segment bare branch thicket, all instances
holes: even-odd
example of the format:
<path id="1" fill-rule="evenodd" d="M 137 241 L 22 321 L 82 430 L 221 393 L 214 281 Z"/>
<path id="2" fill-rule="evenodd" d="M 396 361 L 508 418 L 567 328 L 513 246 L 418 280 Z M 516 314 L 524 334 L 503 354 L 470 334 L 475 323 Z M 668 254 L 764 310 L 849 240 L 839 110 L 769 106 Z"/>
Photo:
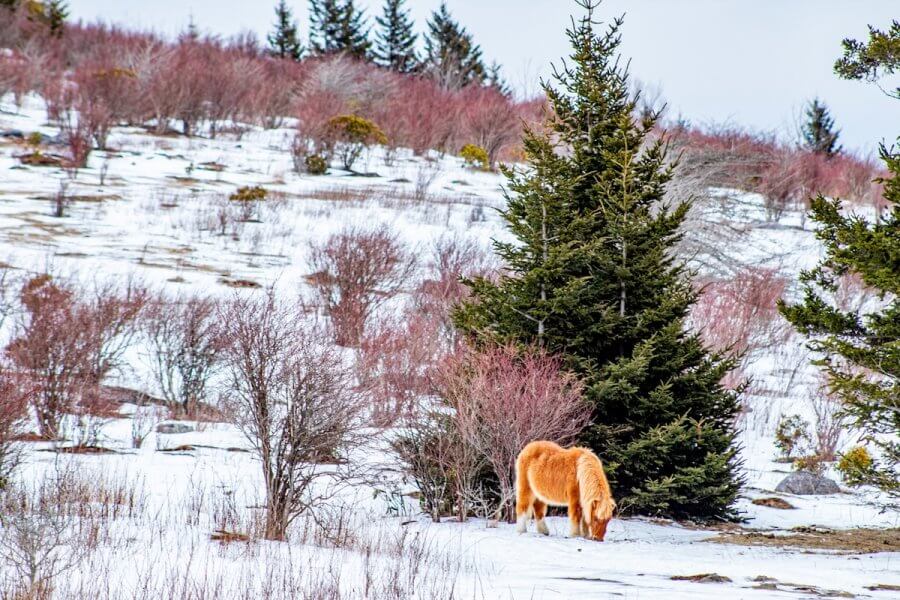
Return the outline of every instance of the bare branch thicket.
<path id="1" fill-rule="evenodd" d="M 815 418 L 813 431 L 815 438 L 814 454 L 821 461 L 835 461 L 843 437 L 846 432 L 847 419 L 843 413 L 840 400 L 830 393 L 827 382 L 820 373 L 820 381 L 818 387 L 813 393 L 811 400 L 812 407 Z"/>
<path id="2" fill-rule="evenodd" d="M 407 285 L 415 269 L 415 258 L 402 244 L 399 238 L 385 226 L 376 229 L 368 230 L 349 228 L 331 236 L 323 243 L 313 243 L 310 247 L 310 260 L 313 271 L 310 281 L 319 301 L 331 319 L 336 343 L 341 346 L 356 347 L 364 334 L 367 323 L 375 311 L 398 293 Z"/>
<path id="3" fill-rule="evenodd" d="M 456 236 L 444 236 L 433 243 L 431 254 L 431 272 L 429 277 L 423 280 L 413 294 L 413 304 L 414 310 L 433 322 L 438 336 L 447 349 L 451 349 L 457 344 L 457 332 L 452 321 L 452 311 L 455 306 L 468 297 L 468 289 L 462 278 L 490 277 L 497 271 L 492 255 L 473 239 Z"/>
<path id="4" fill-rule="evenodd" d="M 417 164 L 415 172 L 414 187 L 413 196 L 416 202 L 420 203 L 425 201 L 428 197 L 429 190 L 442 172 L 442 168 L 439 161 L 427 158 L 425 158 Z"/>
<path id="5" fill-rule="evenodd" d="M 29 381 L 18 372 L 14 367 L 3 360 L 0 364 L 0 491 L 6 489 L 14 472 L 20 463 L 21 454 L 14 440 L 27 418 L 27 412 L 28 398 L 30 394 Z"/>
<path id="6" fill-rule="evenodd" d="M 18 291 L 21 285 L 18 277 L 10 267 L 2 266 L 0 269 L 0 335 L 5 334 L 4 327 L 8 319 L 14 316 L 21 309 L 18 296 Z"/>
<path id="7" fill-rule="evenodd" d="M 497 515 L 512 523 L 515 488 L 515 462 L 519 452 L 528 443 L 535 440 L 550 440 L 565 444 L 573 441 L 589 422 L 590 408 L 582 399 L 582 385 L 576 376 L 562 370 L 558 359 L 537 348 L 521 350 L 512 346 L 499 346 L 476 351 L 465 351 L 448 361 L 444 375 L 442 395 L 454 409 L 460 433 L 464 441 L 482 453 L 490 464 L 498 480 L 501 494 Z"/>
<path id="8" fill-rule="evenodd" d="M 31 381 L 31 403 L 36 413 L 40 434 L 49 439 L 60 438 L 63 414 L 74 413 L 79 417 L 82 438 L 94 438 L 95 420 L 111 414 L 113 408 L 99 389 L 103 378 L 121 367 L 124 354 L 136 335 L 135 321 L 143 309 L 147 293 L 130 282 L 124 290 L 115 285 L 98 284 L 90 292 L 71 283 L 44 274 L 30 279 L 22 287 L 21 302 L 25 310 L 17 317 L 12 340 L 6 352 Z"/>
<path id="9" fill-rule="evenodd" d="M 392 447 L 398 456 L 404 472 L 410 477 L 418 492 L 420 504 L 424 512 L 435 522 L 439 522 L 442 516 L 455 512 L 460 521 L 465 521 L 469 514 L 478 514 L 478 507 L 485 503 L 483 491 L 479 487 L 480 480 L 487 466 L 486 460 L 481 450 L 463 440 L 452 411 L 432 406 L 423 400 L 416 415 L 405 420 L 396 439 L 392 441 Z"/>
<path id="10" fill-rule="evenodd" d="M 730 352 L 740 356 L 747 356 L 755 350 L 774 347 L 787 341 L 794 331 L 778 312 L 777 302 L 785 295 L 787 280 L 778 270 L 758 267 L 741 270 L 732 279 L 711 281 L 705 284 L 698 300 L 693 306 L 690 317 L 690 325 L 699 332 L 707 346 L 719 352 Z"/>
<path id="11" fill-rule="evenodd" d="M 413 417 L 419 398 L 433 393 L 436 366 L 447 351 L 442 345 L 434 329 L 434 322 L 419 314 L 405 314 L 400 317 L 383 320 L 362 338 L 356 352 L 356 368 L 360 389 L 370 401 L 372 422 L 378 427 L 389 427 L 401 419 Z"/>
<path id="12" fill-rule="evenodd" d="M 222 328 L 219 322 L 218 303 L 214 298 L 207 296 L 183 296 L 170 297 L 161 294 L 151 302 L 144 324 L 144 333 L 148 342 L 148 357 L 155 384 L 172 409 L 192 416 L 200 403 L 206 401 L 210 383 L 220 366 L 225 343 Z"/>
<path id="13" fill-rule="evenodd" d="M 252 445 L 261 462 L 266 490 L 266 514 L 265 535 L 267 539 L 284 539 L 289 525 L 300 514 L 311 512 L 353 476 L 352 464 L 346 460 L 346 451 L 357 443 L 362 404 L 354 390 L 352 378 L 335 349 L 327 343 L 322 332 L 307 326 L 297 306 L 279 305 L 271 292 L 260 297 L 235 297 L 221 315 L 230 343 L 225 352 L 227 376 L 222 395 L 225 406 Z"/>
<path id="14" fill-rule="evenodd" d="M 107 376 L 122 369 L 124 365 L 124 355 L 133 345 L 140 332 L 138 325 L 145 313 L 150 299 L 150 292 L 139 280 L 129 277 L 123 285 L 111 280 L 94 282 L 89 290 L 85 292 L 85 302 L 90 324 L 97 346 L 91 358 L 91 376 L 97 385 Z"/>
<path id="15" fill-rule="evenodd" d="M 34 385 L 30 400 L 36 414 L 40 434 L 49 439 L 59 438 L 62 415 L 71 411 L 91 383 L 89 375 L 92 355 L 96 345 L 91 328 L 87 327 L 85 312 L 78 306 L 74 291 L 68 285 L 55 283 L 48 274 L 30 279 L 22 288 L 21 299 L 25 312 L 16 319 L 14 338 L 6 349 L 13 362 L 26 373 Z"/>

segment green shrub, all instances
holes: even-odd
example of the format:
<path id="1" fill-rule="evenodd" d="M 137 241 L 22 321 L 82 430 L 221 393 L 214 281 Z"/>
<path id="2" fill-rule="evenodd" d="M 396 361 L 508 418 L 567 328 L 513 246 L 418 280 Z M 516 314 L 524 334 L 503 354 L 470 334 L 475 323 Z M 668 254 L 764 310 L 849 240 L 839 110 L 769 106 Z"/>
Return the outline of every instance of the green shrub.
<path id="1" fill-rule="evenodd" d="M 325 158 L 317 154 L 307 155 L 304 161 L 306 173 L 313 175 L 324 175 L 327 171 L 327 162 Z"/>
<path id="2" fill-rule="evenodd" d="M 794 453 L 798 450 L 803 442 L 810 442 L 811 438 L 808 432 L 809 424 L 798 415 L 794 414 L 789 416 L 783 415 L 775 431 L 775 445 L 781 452 L 783 458 L 790 459 L 794 457 Z"/>
<path id="3" fill-rule="evenodd" d="M 40 146 L 42 141 L 42 135 L 36 131 L 29 134 L 26 139 L 26 143 L 30 146 L 36 148 Z"/>
<path id="4" fill-rule="evenodd" d="M 483 170 L 490 170 L 490 163 L 489 156 L 485 149 L 474 144 L 467 144 L 460 150 L 460 155 L 465 161 L 467 167 Z"/>
<path id="5" fill-rule="evenodd" d="M 239 188 L 236 192 L 230 195 L 229 200 L 241 202 L 251 202 L 264 200 L 267 197 L 268 193 L 266 189 L 260 186 L 244 186 Z"/>
<path id="6" fill-rule="evenodd" d="M 842 475 L 845 482 L 850 485 L 860 485 L 871 480 L 874 464 L 874 460 L 866 448 L 861 446 L 857 446 L 840 456 L 837 468 Z"/>
<path id="7" fill-rule="evenodd" d="M 387 137 L 376 123 L 356 115 L 340 115 L 329 120 L 326 129 L 326 134 L 342 164 L 345 169 L 350 170 L 363 151 L 375 144 L 387 145 L 388 141 Z"/>

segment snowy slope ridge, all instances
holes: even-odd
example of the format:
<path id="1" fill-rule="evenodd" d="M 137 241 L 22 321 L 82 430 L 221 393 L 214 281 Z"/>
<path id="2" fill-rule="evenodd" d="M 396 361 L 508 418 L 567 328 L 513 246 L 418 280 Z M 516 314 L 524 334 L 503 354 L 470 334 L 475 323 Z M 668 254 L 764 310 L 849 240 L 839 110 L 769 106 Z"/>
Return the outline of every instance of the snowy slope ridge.
<path id="1" fill-rule="evenodd" d="M 358 449 L 358 460 L 369 462 L 377 475 L 339 493 L 316 523 L 300 521 L 288 543 L 211 539 L 213 532 L 251 531 L 262 501 L 261 471 L 241 433 L 226 423 L 189 423 L 195 431 L 179 434 L 151 433 L 140 449 L 131 448 L 132 405 L 124 404 L 121 417 L 109 421 L 102 430 L 103 445 L 115 453 L 77 456 L 56 452 L 52 443 L 28 443 L 20 476 L 33 493 L 55 494 L 80 509 L 77 532 L 45 537 L 59 559 L 60 575 L 54 579 L 55 597 L 78 598 L 609 598 L 785 598 L 839 593 L 888 598 L 892 591 L 870 591 L 871 586 L 900 586 L 899 555 L 710 543 L 724 531 L 642 519 L 614 519 L 604 544 L 568 538 L 566 517 L 550 517 L 550 538 L 479 520 L 433 524 L 419 514 L 380 433 L 372 431 L 370 446 Z M 373 151 L 364 169 L 371 177 L 353 176 L 338 170 L 323 177 L 299 176 L 290 168 L 290 130 L 252 130 L 238 139 L 158 137 L 139 129 L 117 128 L 110 137 L 111 152 L 96 152 L 72 180 L 61 169 L 20 165 L 21 143 L 0 138 L 0 260 L 18 270 L 63 272 L 83 277 L 139 277 L 156 287 L 230 294 L 237 285 L 275 286 L 280 294 L 300 294 L 310 274 L 307 245 L 347 226 L 389 225 L 408 246 L 422 253 L 440 236 L 455 235 L 487 247 L 492 239 L 507 239 L 496 209 L 503 205 L 501 176 L 466 169 L 454 156 L 428 161 L 402 153 L 387 164 L 380 150 Z M 741 452 L 747 484 L 739 505 L 748 520 L 743 526 L 784 536 L 798 525 L 829 528 L 900 527 L 900 515 L 880 511 L 876 492 L 857 490 L 827 496 L 785 497 L 796 509 L 781 510 L 751 503 L 754 498 L 768 497 L 791 467 L 774 461 L 773 431 L 781 413 L 797 413 L 813 421 L 816 378 L 800 339 L 787 334 L 777 345 L 753 347 L 743 368 L 753 381 L 741 423 Z M 772 267 L 789 280 L 818 259 L 819 248 L 800 212 L 789 212 L 777 223 L 767 222 L 762 199 L 755 195 L 717 189 L 718 201 L 703 204 L 703 220 L 738 225 L 727 251 L 731 265 Z M 22 108 L 0 98 L 0 129 L 56 135 L 39 100 L 29 97 Z M 262 185 L 276 196 L 260 206 L 254 222 L 222 224 L 223 197 L 246 185 Z M 62 187 L 74 201 L 64 218 L 50 217 L 51 201 Z M 698 252 L 690 258 L 701 275 L 713 275 L 715 258 Z M 116 383 L 139 389 L 146 383 L 137 358 L 128 379 Z M 715 572 L 728 580 L 701 583 L 671 578 Z M 3 566 L 7 581 L 17 576 L 12 564 Z"/>

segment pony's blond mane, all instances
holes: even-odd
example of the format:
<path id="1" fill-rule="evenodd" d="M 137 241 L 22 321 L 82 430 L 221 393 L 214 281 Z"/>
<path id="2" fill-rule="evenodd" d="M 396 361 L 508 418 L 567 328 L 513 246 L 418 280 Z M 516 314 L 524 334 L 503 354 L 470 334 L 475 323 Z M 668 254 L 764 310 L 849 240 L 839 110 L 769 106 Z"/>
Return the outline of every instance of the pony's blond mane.
<path id="1" fill-rule="evenodd" d="M 600 460 L 592 451 L 580 447 L 581 453 L 577 461 L 576 475 L 579 486 L 581 504 L 587 511 L 594 501 L 598 501 L 601 508 L 599 514 L 590 515 L 590 519 L 597 518 L 603 520 L 611 519 L 616 506 L 615 502 L 612 497 L 611 491 Z"/>

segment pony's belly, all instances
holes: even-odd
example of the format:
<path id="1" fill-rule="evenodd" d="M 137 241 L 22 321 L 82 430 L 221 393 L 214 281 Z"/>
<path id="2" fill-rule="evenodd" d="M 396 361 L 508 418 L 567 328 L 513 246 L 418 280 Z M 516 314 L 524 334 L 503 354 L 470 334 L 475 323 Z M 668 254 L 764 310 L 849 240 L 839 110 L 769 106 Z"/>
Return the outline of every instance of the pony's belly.
<path id="1" fill-rule="evenodd" d="M 547 495 L 547 490 L 534 489 L 533 485 L 531 490 L 537 499 L 550 506 L 569 506 L 569 499 L 564 495 Z"/>
<path id="2" fill-rule="evenodd" d="M 537 498 L 541 502 L 550 506 L 561 507 L 567 506 L 568 502 L 567 498 L 563 497 L 552 498 L 538 492 L 540 491 L 532 490 Z"/>

